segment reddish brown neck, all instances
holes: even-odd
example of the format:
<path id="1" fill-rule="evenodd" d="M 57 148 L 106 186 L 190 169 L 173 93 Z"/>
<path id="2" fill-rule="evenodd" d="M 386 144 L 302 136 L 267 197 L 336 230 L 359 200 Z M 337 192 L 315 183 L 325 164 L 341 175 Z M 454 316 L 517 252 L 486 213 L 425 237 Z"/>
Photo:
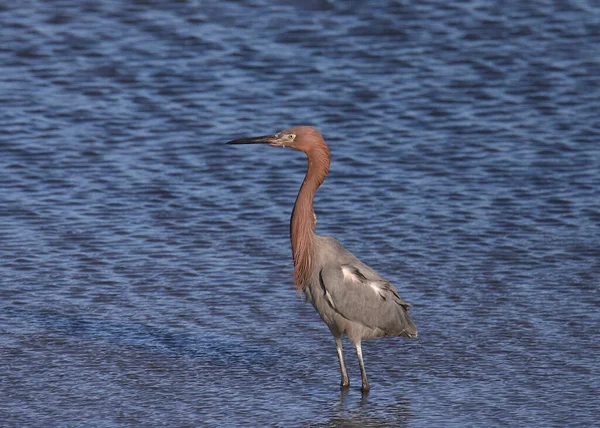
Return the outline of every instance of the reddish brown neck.
<path id="1" fill-rule="evenodd" d="M 330 163 L 330 157 L 327 145 L 322 140 L 306 151 L 308 158 L 308 169 L 302 185 L 299 191 L 291 218 L 290 229 L 292 250 L 294 262 L 294 282 L 298 291 L 303 291 L 311 277 L 313 262 L 316 220 L 313 207 L 313 200 L 316 190 L 322 183 L 327 175 Z"/>

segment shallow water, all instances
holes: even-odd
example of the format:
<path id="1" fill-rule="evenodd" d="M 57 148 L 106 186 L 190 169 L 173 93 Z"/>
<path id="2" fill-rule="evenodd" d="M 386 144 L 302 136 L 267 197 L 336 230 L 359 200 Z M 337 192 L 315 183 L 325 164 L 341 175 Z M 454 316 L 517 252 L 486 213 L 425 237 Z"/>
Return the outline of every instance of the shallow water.
<path id="1" fill-rule="evenodd" d="M 266 426 L 483 426 L 593 426 L 600 418 L 600 293 L 600 8 L 587 1 L 503 3 L 476 1 L 443 6 L 437 2 L 384 2 L 376 10 L 370 3 L 315 1 L 187 2 L 26 2 L 0 8 L 0 122 L 0 413 L 4 426 Z M 361 396 L 359 368 L 349 342 L 345 346 L 352 389 L 341 395 L 334 341 L 316 313 L 293 290 L 287 222 L 307 163 L 300 153 L 266 147 L 230 147 L 221 143 L 236 137 L 267 134 L 300 123 L 317 126 L 328 140 L 333 158 L 330 174 L 315 201 L 320 233 L 332 235 L 397 286 L 419 328 L 419 340 L 388 338 L 367 342 L 362 346 L 373 391 Z"/>

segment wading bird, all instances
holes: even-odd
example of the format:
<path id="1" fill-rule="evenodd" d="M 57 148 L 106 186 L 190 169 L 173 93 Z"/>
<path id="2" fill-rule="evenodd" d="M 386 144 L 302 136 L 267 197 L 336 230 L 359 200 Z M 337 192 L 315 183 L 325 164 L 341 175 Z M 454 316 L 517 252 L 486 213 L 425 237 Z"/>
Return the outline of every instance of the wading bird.
<path id="1" fill-rule="evenodd" d="M 290 229 L 294 268 L 294 282 L 297 290 L 303 293 L 329 328 L 335 339 L 340 367 L 342 389 L 350 385 L 343 357 L 342 338 L 344 333 L 355 346 L 362 377 L 362 390 L 366 392 L 369 388 L 361 350 L 361 340 L 385 336 L 417 337 L 417 330 L 408 313 L 409 304 L 403 301 L 394 286 L 348 251 L 334 238 L 315 234 L 316 216 L 313 209 L 314 194 L 326 177 L 330 164 L 330 155 L 328 147 L 319 131 L 311 127 L 301 126 L 284 130 L 276 134 L 230 141 L 226 144 L 267 144 L 277 147 L 287 147 L 303 151 L 308 156 L 308 169 L 295 203 L 291 218 Z"/>

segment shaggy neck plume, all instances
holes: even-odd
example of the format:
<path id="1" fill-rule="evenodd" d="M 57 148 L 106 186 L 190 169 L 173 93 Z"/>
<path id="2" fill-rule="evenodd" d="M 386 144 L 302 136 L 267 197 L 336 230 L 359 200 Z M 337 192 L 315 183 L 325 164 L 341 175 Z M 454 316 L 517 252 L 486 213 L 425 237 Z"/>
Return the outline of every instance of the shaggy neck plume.
<path id="1" fill-rule="evenodd" d="M 313 207 L 313 200 L 316 190 L 323 182 L 328 172 L 330 161 L 329 149 L 322 138 L 314 139 L 314 143 L 309 149 L 305 151 L 308 156 L 308 170 L 298 194 L 291 218 L 290 229 L 292 250 L 294 262 L 294 281 L 297 291 L 303 291 L 310 280 L 313 263 L 312 256 L 315 243 L 316 218 Z"/>

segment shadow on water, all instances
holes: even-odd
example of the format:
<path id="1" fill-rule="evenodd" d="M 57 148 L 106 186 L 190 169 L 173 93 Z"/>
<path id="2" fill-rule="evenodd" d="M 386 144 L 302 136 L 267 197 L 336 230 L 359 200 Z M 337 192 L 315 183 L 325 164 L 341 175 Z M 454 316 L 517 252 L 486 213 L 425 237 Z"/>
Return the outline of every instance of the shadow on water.
<path id="1" fill-rule="evenodd" d="M 197 330 L 192 334 L 185 334 L 180 330 L 172 331 L 165 327 L 133 322 L 118 323 L 81 313 L 68 313 L 49 308 L 29 309 L 8 309 L 6 313 L 14 322 L 24 321 L 28 329 L 37 327 L 49 334 L 57 334 L 61 336 L 100 342 L 115 347 L 133 346 L 150 352 L 196 359 L 201 359 L 204 365 L 223 366 L 235 366 L 244 365 L 250 368 L 260 365 L 269 366 L 275 363 L 274 356 L 278 352 L 269 344 L 263 344 L 259 347 L 230 336 L 216 334 L 203 330 Z"/>
<path id="2" fill-rule="evenodd" d="M 293 402 L 317 415 L 315 426 L 348 426 L 352 427 L 407 426 L 414 417 L 410 402 L 406 398 L 385 396 L 391 391 L 383 385 L 363 394 L 358 384 L 342 389 L 325 378 L 314 376 L 311 368 L 316 361 L 308 361 L 312 354 L 288 356 L 285 344 L 256 342 L 225 335 L 218 335 L 200 328 L 188 334 L 165 327 L 130 321 L 119 323 L 84 313 L 68 313 L 64 310 L 35 307 L 10 308 L 5 314 L 16 325 L 22 325 L 30 333 L 21 335 L 21 348 L 43 350 L 44 355 L 52 361 L 53 370 L 58 369 L 51 355 L 69 355 L 76 364 L 90 365 L 89 349 L 95 349 L 98 355 L 93 357 L 101 366 L 110 362 L 119 365 L 129 382 L 166 392 L 174 390 L 192 403 L 205 403 L 211 400 L 222 400 L 225 393 L 230 403 L 252 402 L 262 408 L 253 410 L 259 420 L 268 420 L 265 415 L 277 410 L 277 402 Z M 72 372 L 78 369 L 64 362 L 59 370 L 63 378 L 75 376 Z M 201 416 L 207 412 L 207 407 L 203 406 L 196 410 Z M 333 364 L 325 371 L 336 375 Z M 180 379 L 180 384 L 171 385 L 172 379 Z M 101 372 L 87 375 L 102 377 Z M 293 414 L 288 416 L 291 423 L 295 420 Z M 10 365 L 10 353 L 5 362 Z M 124 422 L 135 420 L 124 418 Z"/>

